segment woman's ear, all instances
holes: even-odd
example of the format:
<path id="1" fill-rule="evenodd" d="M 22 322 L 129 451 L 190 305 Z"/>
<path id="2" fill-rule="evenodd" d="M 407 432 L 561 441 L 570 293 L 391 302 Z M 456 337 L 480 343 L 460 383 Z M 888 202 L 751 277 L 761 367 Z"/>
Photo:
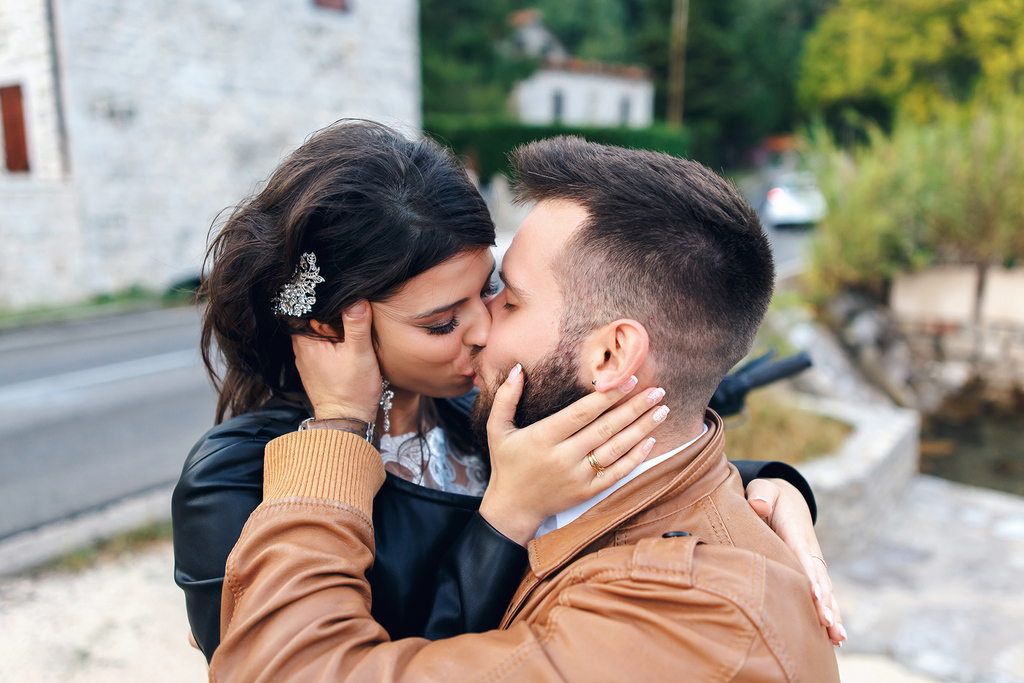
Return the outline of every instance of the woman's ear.
<path id="1" fill-rule="evenodd" d="M 649 338 L 645 327 L 640 323 L 631 319 L 619 319 L 603 326 L 591 333 L 584 342 L 581 363 L 581 371 L 584 380 L 590 376 L 598 392 L 603 392 L 621 385 L 637 372 L 647 356 L 649 347 Z"/>
<path id="2" fill-rule="evenodd" d="M 332 340 L 343 341 L 343 334 L 339 334 L 332 326 L 322 323 L 316 320 L 310 320 L 309 323 L 310 327 L 314 333 L 322 337 Z"/>

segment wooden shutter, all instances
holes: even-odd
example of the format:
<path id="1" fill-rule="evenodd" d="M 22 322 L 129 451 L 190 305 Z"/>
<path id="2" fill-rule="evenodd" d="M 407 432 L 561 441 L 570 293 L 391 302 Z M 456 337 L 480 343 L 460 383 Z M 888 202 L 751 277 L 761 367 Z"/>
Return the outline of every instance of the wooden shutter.
<path id="1" fill-rule="evenodd" d="M 348 0 L 315 0 L 317 5 L 321 7 L 342 11 L 349 11 L 349 4 Z"/>
<path id="2" fill-rule="evenodd" d="M 29 172 L 29 162 L 24 117 L 22 90 L 20 85 L 14 85 L 0 88 L 0 107 L 2 107 L 2 116 L 7 170 L 11 172 Z"/>

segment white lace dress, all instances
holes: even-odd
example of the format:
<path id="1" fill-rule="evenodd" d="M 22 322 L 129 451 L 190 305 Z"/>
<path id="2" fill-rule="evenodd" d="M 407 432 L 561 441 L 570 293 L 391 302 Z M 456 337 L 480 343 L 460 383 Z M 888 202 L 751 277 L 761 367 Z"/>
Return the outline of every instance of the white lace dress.
<path id="1" fill-rule="evenodd" d="M 447 492 L 481 497 L 487 484 L 487 476 L 481 457 L 477 454 L 461 454 L 451 447 L 444 431 L 439 426 L 426 431 L 422 438 L 415 432 L 394 436 L 386 434 L 381 437 L 380 451 L 386 471 L 410 482 L 430 488 Z"/>

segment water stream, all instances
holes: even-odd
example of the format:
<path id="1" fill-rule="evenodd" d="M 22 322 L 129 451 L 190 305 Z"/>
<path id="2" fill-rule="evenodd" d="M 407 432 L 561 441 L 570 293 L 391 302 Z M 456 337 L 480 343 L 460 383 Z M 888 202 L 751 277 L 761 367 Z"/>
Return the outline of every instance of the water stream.
<path id="1" fill-rule="evenodd" d="M 933 417 L 927 418 L 922 426 L 921 472 L 960 482 L 1024 495 L 1024 415 L 1006 416 L 982 415 L 964 420 L 956 421 Z"/>

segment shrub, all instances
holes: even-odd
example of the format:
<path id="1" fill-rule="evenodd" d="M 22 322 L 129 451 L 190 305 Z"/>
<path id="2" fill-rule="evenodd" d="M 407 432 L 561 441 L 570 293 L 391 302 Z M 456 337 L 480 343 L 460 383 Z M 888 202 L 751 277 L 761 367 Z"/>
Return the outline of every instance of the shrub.
<path id="1" fill-rule="evenodd" d="M 991 264 L 1021 262 L 1024 249 L 1024 103 L 1011 100 L 998 108 L 948 107 L 932 122 L 923 125 L 904 117 L 898 118 L 889 136 L 869 126 L 866 142 L 848 150 L 838 147 L 823 125 L 814 126 L 808 135 L 809 159 L 830 209 L 814 240 L 807 278 L 814 293 L 824 297 L 848 286 L 880 292 L 896 273 L 938 263 Z"/>
<path id="2" fill-rule="evenodd" d="M 686 129 L 681 130 L 659 125 L 644 129 L 616 128 L 579 128 L 556 125 L 544 126 L 531 126 L 509 121 L 459 116 L 437 115 L 427 117 L 424 126 L 426 132 L 441 143 L 450 147 L 478 172 L 482 181 L 486 182 L 497 173 L 510 175 L 508 153 L 520 145 L 536 140 L 561 135 L 576 135 L 597 143 L 663 152 L 677 156 L 686 156 L 690 145 L 690 135 Z"/>

